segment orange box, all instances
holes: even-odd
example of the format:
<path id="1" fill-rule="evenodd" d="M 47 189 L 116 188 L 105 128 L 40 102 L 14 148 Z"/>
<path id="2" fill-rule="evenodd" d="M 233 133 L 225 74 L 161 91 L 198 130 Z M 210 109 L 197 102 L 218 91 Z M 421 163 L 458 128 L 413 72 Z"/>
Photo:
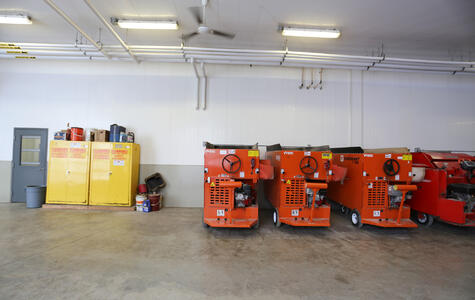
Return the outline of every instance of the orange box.
<path id="1" fill-rule="evenodd" d="M 330 207 L 326 200 L 326 195 L 328 182 L 333 179 L 332 160 L 332 155 L 328 146 L 316 147 L 283 147 L 279 144 L 267 147 L 266 157 L 271 163 L 274 168 L 274 180 L 265 182 L 264 184 L 266 197 L 272 204 L 274 208 L 273 217 L 273 221 L 275 226 L 279 227 L 282 223 L 294 226 L 322 226 L 326 227 L 330 226 Z"/>
<path id="2" fill-rule="evenodd" d="M 410 208 L 405 202 L 407 193 L 414 191 L 418 188 L 411 184 L 412 176 L 412 155 L 401 153 L 366 153 L 359 147 L 333 149 L 333 163 L 347 169 L 346 177 L 339 182 L 330 182 L 328 190 L 328 198 L 340 205 L 341 212 L 351 211 L 351 220 L 354 225 L 360 227 L 364 224 L 368 224 L 383 227 L 418 227 L 415 223 L 410 220 Z"/>
<path id="3" fill-rule="evenodd" d="M 257 185 L 259 178 L 260 167 L 259 152 L 257 145 L 216 145 L 209 143 L 205 143 L 206 147 L 204 155 L 204 209 L 203 222 L 205 226 L 218 227 L 226 227 L 255 228 L 259 226 L 257 194 Z"/>

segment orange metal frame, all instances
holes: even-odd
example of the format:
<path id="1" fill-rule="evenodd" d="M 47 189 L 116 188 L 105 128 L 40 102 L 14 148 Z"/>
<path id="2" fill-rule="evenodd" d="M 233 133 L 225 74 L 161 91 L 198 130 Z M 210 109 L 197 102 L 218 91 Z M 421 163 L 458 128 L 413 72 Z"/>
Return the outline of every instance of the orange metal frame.
<path id="1" fill-rule="evenodd" d="M 404 203 L 407 192 L 417 190 L 416 186 L 411 184 L 412 176 L 412 158 L 411 154 L 379 153 L 333 153 L 333 163 L 341 167 L 347 168 L 347 173 L 345 178 L 340 182 L 332 182 L 329 184 L 328 195 L 329 199 L 338 203 L 345 207 L 359 212 L 361 219 L 361 223 L 366 224 L 383 227 L 407 227 L 413 228 L 418 226 L 410 220 L 410 207 Z M 388 189 L 389 184 L 402 192 L 403 197 L 399 207 L 390 207 Z M 383 164 L 391 158 L 398 162 L 400 167 L 398 173 L 392 176 L 388 176 L 383 170 Z"/>
<path id="2" fill-rule="evenodd" d="M 326 227 L 330 226 L 330 206 L 324 201 L 315 208 L 315 195 L 321 190 L 327 189 L 328 183 L 332 176 L 332 163 L 331 159 L 332 153 L 329 151 L 316 151 L 294 150 L 285 149 L 285 150 L 268 151 L 265 158 L 269 160 L 274 168 L 274 180 L 264 181 L 266 197 L 277 211 L 279 220 L 282 223 L 294 226 L 305 226 Z M 314 197 L 309 207 L 306 190 L 312 188 Z"/>
<path id="3" fill-rule="evenodd" d="M 204 211 L 203 222 L 212 227 L 226 227 L 249 228 L 258 225 L 257 183 L 259 178 L 259 153 L 258 149 L 241 149 L 229 148 L 223 149 L 221 144 L 220 149 L 205 149 L 204 160 Z M 241 187 L 244 184 L 251 185 L 254 197 L 253 203 L 245 207 L 235 207 L 234 194 L 234 190 Z M 240 163 L 237 163 L 238 159 L 236 157 L 240 158 Z M 236 162 L 231 166 L 229 163 Z"/>

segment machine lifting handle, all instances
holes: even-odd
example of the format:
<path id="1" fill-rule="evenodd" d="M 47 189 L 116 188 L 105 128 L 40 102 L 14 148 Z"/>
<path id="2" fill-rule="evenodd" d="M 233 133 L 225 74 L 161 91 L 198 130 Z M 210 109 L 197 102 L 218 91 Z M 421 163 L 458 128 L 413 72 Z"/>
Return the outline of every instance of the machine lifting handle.
<path id="1" fill-rule="evenodd" d="M 242 186 L 242 182 L 238 181 L 228 181 L 226 182 L 220 182 L 219 186 L 222 187 L 237 188 L 241 188 Z"/>
<path id="2" fill-rule="evenodd" d="M 401 191 L 403 194 L 398 213 L 397 223 L 400 223 L 402 215 L 403 205 L 408 191 L 413 191 L 417 190 L 417 186 L 415 185 L 395 185 L 394 188 Z"/>
<path id="3" fill-rule="evenodd" d="M 411 191 L 415 191 L 417 190 L 417 186 L 415 185 L 396 185 L 394 186 L 396 190 L 399 190 L 404 192 Z"/>
<path id="4" fill-rule="evenodd" d="M 327 189 L 328 185 L 325 183 L 320 183 L 308 182 L 304 185 L 306 185 L 306 188 L 315 189 Z"/>

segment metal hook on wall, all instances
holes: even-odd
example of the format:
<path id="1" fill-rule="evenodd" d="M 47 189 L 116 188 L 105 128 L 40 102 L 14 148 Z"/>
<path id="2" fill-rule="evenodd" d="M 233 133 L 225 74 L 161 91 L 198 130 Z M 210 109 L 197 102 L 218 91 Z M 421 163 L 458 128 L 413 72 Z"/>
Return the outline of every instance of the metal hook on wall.
<path id="1" fill-rule="evenodd" d="M 321 91 L 323 87 L 322 83 L 323 81 L 323 69 L 321 68 L 319 72 L 319 82 L 314 85 L 314 89 L 316 89 L 318 86 Z"/>
<path id="2" fill-rule="evenodd" d="M 311 71 L 311 81 L 309 85 L 308 84 L 306 88 L 307 90 L 309 89 L 313 86 L 314 82 L 314 69 L 309 70 Z"/>
<path id="3" fill-rule="evenodd" d="M 304 86 L 304 82 L 305 68 L 302 68 L 301 81 L 301 83 L 299 87 L 297 88 L 302 89 Z"/>

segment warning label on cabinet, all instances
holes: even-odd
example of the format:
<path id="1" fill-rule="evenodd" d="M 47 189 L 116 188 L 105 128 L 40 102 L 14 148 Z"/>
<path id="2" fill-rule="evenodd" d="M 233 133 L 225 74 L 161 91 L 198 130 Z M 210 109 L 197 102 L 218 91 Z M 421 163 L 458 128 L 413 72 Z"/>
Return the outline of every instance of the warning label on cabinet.
<path id="1" fill-rule="evenodd" d="M 84 148 L 70 148 L 69 151 L 69 158 L 74 158 L 81 159 L 86 158 L 86 149 Z"/>
<path id="2" fill-rule="evenodd" d="M 117 160 L 125 160 L 127 158 L 129 150 L 127 149 L 117 150 L 119 149 L 113 149 L 112 152 L 112 159 Z"/>
<path id="3" fill-rule="evenodd" d="M 109 159 L 110 155 L 110 150 L 108 149 L 94 149 L 93 152 L 93 158 L 96 159 Z"/>
<path id="4" fill-rule="evenodd" d="M 113 165 L 116 166 L 123 166 L 125 165 L 125 161 L 123 160 L 113 160 Z"/>
<path id="5" fill-rule="evenodd" d="M 54 158 L 67 158 L 68 156 L 68 148 L 51 148 L 51 157 Z"/>

